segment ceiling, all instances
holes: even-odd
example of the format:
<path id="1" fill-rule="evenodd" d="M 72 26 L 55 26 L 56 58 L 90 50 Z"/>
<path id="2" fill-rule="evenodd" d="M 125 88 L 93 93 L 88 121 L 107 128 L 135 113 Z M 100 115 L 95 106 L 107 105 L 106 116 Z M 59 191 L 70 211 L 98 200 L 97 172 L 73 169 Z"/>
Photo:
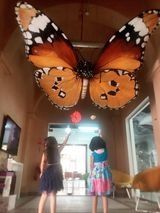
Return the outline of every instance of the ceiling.
<path id="1" fill-rule="evenodd" d="M 132 1 L 124 0 L 118 1 L 120 0 L 100 0 L 102 1 L 94 0 L 73 0 L 66 0 L 68 1 L 61 0 L 55 1 L 33 0 L 28 0 L 27 2 L 46 13 L 65 33 L 71 41 L 82 42 L 96 42 L 104 43 L 110 36 L 130 19 L 136 16 L 144 10 L 156 8 L 160 8 L 160 0 L 136 0 Z M 1 18 L 0 24 L 1 32 L 1 37 L 0 46 L 2 49 L 9 39 L 13 32 L 17 28 L 17 24 L 15 19 L 14 8 L 18 0 L 1 0 L 0 6 L 1 14 L 0 12 Z M 94 57 L 95 52 L 93 49 L 90 53 L 86 48 L 82 52 L 89 57 Z"/>

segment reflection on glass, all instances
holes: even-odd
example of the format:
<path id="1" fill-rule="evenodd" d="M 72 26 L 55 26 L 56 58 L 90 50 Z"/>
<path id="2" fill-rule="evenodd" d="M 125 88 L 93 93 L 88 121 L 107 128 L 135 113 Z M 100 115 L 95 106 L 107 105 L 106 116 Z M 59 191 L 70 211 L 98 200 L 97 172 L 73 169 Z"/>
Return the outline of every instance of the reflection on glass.
<path id="1" fill-rule="evenodd" d="M 138 113 L 137 114 L 132 120 L 134 137 L 135 143 L 136 158 L 137 164 L 137 168 L 138 172 L 139 172 L 149 167 L 152 167 L 157 165 L 157 160 L 155 147 L 153 135 L 153 130 L 151 114 L 150 109 L 150 105 L 147 105 L 143 110 Z"/>

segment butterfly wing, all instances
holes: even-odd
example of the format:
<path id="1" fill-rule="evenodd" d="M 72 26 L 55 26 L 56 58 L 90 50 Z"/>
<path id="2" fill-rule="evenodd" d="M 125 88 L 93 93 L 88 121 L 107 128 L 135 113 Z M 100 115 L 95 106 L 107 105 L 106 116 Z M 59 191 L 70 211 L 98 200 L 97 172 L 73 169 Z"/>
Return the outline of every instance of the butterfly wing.
<path id="1" fill-rule="evenodd" d="M 64 69 L 58 68 L 59 69 L 53 68 L 42 68 L 44 69 L 37 70 L 35 73 L 35 77 L 38 84 L 44 91 L 47 95 L 50 101 L 57 106 L 62 109 L 67 109 L 74 106 L 78 101 L 79 99 L 79 95 L 81 92 L 82 79 L 77 77 L 76 78 L 74 74 L 73 76 L 73 71 L 67 68 L 62 68 Z"/>
<path id="2" fill-rule="evenodd" d="M 160 23 L 160 10 L 151 10 L 145 12 L 134 18 L 121 28 L 118 32 L 114 34 L 111 38 L 106 44 L 95 66 L 95 71 L 94 69 L 95 77 L 90 82 L 90 94 L 91 98 L 95 104 L 103 108 L 108 107 L 112 109 L 117 109 L 122 107 L 136 97 L 138 87 L 137 83 L 135 79 L 136 71 L 141 67 L 144 57 L 144 53 L 147 42 L 151 34 L 157 27 Z"/>
<path id="3" fill-rule="evenodd" d="M 94 103 L 101 108 L 105 108 L 116 109 L 121 108 L 132 99 L 137 96 L 138 90 L 138 85 L 134 75 L 122 70 L 107 70 L 109 71 L 104 71 L 100 74 L 96 74 L 94 78 L 90 81 L 90 88 L 89 86 L 91 98 Z"/>
<path id="4" fill-rule="evenodd" d="M 76 67 L 77 63 L 77 56 L 70 42 L 67 38 L 65 34 L 60 30 L 58 26 L 53 23 L 45 14 L 38 10 L 37 10 L 31 5 L 27 3 L 21 3 L 19 2 L 15 8 L 18 23 L 22 32 L 25 42 L 25 50 L 28 60 L 32 62 L 36 67 L 41 68 L 40 70 L 36 71 L 35 76 L 38 84 L 45 92 L 51 101 L 57 105 L 61 108 L 66 108 L 71 107 L 77 103 L 81 92 L 82 80 L 76 76 L 77 74 L 74 68 Z M 63 93 L 59 92 L 62 91 L 66 94 L 64 95 L 58 95 Z M 53 89 L 55 86 L 57 83 L 57 90 Z M 61 81 L 56 81 L 61 77 Z M 47 69 L 47 72 L 43 71 Z"/>

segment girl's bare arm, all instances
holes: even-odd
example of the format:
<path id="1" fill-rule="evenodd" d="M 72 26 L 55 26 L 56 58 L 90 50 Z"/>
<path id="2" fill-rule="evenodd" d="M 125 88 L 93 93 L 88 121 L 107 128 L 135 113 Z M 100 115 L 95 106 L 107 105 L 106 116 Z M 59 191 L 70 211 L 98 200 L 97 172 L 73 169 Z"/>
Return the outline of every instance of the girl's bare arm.
<path id="1" fill-rule="evenodd" d="M 59 151 L 60 153 L 62 151 L 68 140 L 71 133 L 70 131 L 65 138 L 62 144 L 60 144 Z"/>
<path id="2" fill-rule="evenodd" d="M 42 176 L 44 169 L 45 171 L 47 161 L 45 153 L 44 152 L 41 159 L 40 168 L 40 178 Z"/>

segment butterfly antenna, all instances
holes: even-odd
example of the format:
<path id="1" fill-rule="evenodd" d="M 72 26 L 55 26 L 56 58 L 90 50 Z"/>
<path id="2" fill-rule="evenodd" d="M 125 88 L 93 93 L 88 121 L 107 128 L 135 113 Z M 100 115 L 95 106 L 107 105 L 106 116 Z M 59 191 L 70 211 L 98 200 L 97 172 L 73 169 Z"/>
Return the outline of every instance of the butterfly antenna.
<path id="1" fill-rule="evenodd" d="M 102 73 L 100 71 L 100 82 L 101 84 L 101 79 Z"/>

